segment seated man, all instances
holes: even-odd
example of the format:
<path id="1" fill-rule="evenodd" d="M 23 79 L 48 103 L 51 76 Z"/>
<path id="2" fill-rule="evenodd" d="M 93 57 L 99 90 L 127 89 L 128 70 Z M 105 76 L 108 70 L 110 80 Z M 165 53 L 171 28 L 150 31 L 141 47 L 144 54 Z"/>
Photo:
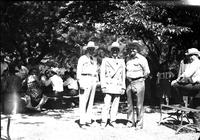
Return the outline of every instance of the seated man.
<path id="1" fill-rule="evenodd" d="M 77 80 L 73 78 L 73 73 L 66 71 L 65 74 L 64 89 L 65 92 L 67 92 L 67 95 L 74 96 L 78 95 L 78 84 Z"/>
<path id="2" fill-rule="evenodd" d="M 186 68 L 185 67 L 185 71 L 180 74 L 177 79 L 172 81 L 171 85 L 174 87 L 178 87 L 179 89 L 199 91 L 200 89 L 198 85 L 200 84 L 200 58 L 199 60 L 200 54 L 200 50 L 199 52 L 196 48 L 192 48 L 187 50 L 189 51 L 186 53 L 187 58 L 188 56 L 190 60 L 190 62 Z"/>
<path id="3" fill-rule="evenodd" d="M 55 96 L 59 97 L 62 96 L 63 90 L 64 90 L 63 87 L 63 80 L 57 73 L 56 69 L 54 68 L 52 68 L 47 74 L 47 79 L 42 79 L 42 83 L 46 86 L 47 86 L 51 85 L 52 87 L 53 92 L 51 94 L 50 92 L 48 96 Z"/>
<path id="4" fill-rule="evenodd" d="M 47 98 L 43 93 L 42 95 L 41 83 L 39 79 L 38 72 L 36 68 L 32 68 L 29 72 L 29 74 L 25 81 L 26 85 L 27 85 L 27 89 L 25 97 L 26 105 L 27 108 L 34 109 L 40 111 L 42 106 L 46 103 L 47 99 Z"/>
<path id="5" fill-rule="evenodd" d="M 186 54 L 186 56 L 188 56 L 190 60 L 190 62 L 183 73 L 179 75 L 177 79 L 173 81 L 172 81 L 171 85 L 176 88 L 180 91 L 181 91 L 182 96 L 191 96 L 193 99 L 191 103 L 190 102 L 190 107 L 193 108 L 200 109 L 200 58 L 199 60 L 200 55 L 200 51 L 197 50 L 199 49 L 193 48 L 189 49 L 188 48 L 188 52 Z M 200 114 L 196 113 L 195 115 L 194 113 L 194 121 L 200 128 Z"/>

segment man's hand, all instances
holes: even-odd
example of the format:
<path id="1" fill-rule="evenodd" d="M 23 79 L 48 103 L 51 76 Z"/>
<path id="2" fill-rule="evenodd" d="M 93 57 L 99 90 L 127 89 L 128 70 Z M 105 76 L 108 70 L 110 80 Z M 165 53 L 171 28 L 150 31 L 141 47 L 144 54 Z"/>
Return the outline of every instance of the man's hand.
<path id="1" fill-rule="evenodd" d="M 106 87 L 103 87 L 101 88 L 103 93 L 105 93 Z"/>
<path id="2" fill-rule="evenodd" d="M 123 88 L 122 88 L 123 91 L 127 90 Z"/>
<path id="3" fill-rule="evenodd" d="M 177 78 L 175 81 L 174 79 L 171 83 L 171 86 L 173 86 L 178 82 Z"/>

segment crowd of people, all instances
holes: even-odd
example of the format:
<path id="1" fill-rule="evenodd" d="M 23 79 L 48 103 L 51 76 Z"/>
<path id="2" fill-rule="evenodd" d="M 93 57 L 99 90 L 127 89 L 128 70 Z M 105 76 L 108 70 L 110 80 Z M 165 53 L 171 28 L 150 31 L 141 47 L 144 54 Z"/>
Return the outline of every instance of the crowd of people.
<path id="1" fill-rule="evenodd" d="M 2 85 L 2 91 L 7 94 L 14 93 L 20 93 L 22 88 L 25 92 L 23 99 L 27 108 L 31 108 L 37 110 L 41 110 L 41 109 L 51 96 L 61 97 L 66 93 L 72 96 L 79 95 L 79 102 L 80 120 L 79 124 L 81 128 L 90 126 L 93 122 L 93 105 L 97 86 L 100 85 L 102 94 L 104 97 L 104 103 L 101 114 L 101 127 L 106 127 L 107 125 L 116 126 L 117 115 L 119 106 L 120 96 L 126 94 L 127 98 L 127 127 L 132 127 L 136 129 L 143 129 L 144 108 L 145 84 L 145 80 L 150 76 L 150 70 L 148 61 L 144 56 L 139 53 L 139 51 L 142 46 L 141 42 L 135 41 L 131 42 L 124 46 L 117 41 L 112 43 L 108 48 L 109 54 L 102 58 L 102 60 L 99 65 L 98 58 L 94 55 L 95 50 L 99 48 L 93 41 L 89 41 L 87 45 L 83 47 L 84 53 L 78 60 L 77 68 L 75 73 L 72 71 L 65 71 L 63 78 L 58 73 L 57 68 L 53 67 L 49 67 L 44 70 L 34 68 L 28 69 L 21 63 L 15 67 L 6 65 L 6 63 L 2 63 L 1 72 L 1 81 L 4 81 Z M 174 88 L 181 97 L 187 94 L 193 95 L 192 96 L 190 107 L 200 109 L 200 103 L 200 51 L 195 48 L 189 48 L 185 54 L 185 58 L 180 64 L 179 73 L 177 78 L 172 72 L 170 72 L 167 64 L 163 64 L 163 70 L 157 74 L 157 84 L 163 86 L 161 96 L 166 99 L 166 104 L 169 104 L 169 99 L 171 95 L 171 92 L 168 87 Z M 120 54 L 124 47 L 126 47 L 129 56 L 126 59 Z M 4 96 L 2 101 L 4 102 L 4 110 L 8 105 L 9 99 L 5 99 L 10 96 Z M 195 121 L 200 127 L 200 114 L 194 114 Z"/>
<path id="2" fill-rule="evenodd" d="M 70 96 L 74 96 L 78 95 L 78 84 L 75 78 L 73 69 L 66 70 L 64 74 L 59 74 L 59 69 L 56 67 L 51 67 L 44 64 L 37 65 L 30 67 L 24 66 L 21 60 L 16 64 L 9 64 L 3 61 L 4 56 L 2 54 L 1 69 L 1 108 L 3 112 L 7 113 L 11 113 L 14 107 L 12 103 L 15 95 L 20 98 L 17 100 L 18 104 L 18 108 L 17 112 L 23 112 L 24 109 L 29 109 L 33 110 L 40 111 L 45 103 L 51 98 L 55 97 L 63 100 L 63 95 Z M 21 102 L 20 97 L 22 100 Z"/>

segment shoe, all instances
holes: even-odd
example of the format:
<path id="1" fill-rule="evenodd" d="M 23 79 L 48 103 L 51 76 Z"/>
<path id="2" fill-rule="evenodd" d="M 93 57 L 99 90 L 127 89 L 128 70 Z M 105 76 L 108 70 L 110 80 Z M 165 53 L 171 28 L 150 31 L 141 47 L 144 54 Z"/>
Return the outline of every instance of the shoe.
<path id="1" fill-rule="evenodd" d="M 93 122 L 92 122 L 90 126 L 93 127 L 97 127 L 99 124 L 95 121 Z"/>
<path id="2" fill-rule="evenodd" d="M 143 129 L 143 126 L 136 126 L 135 130 L 139 130 Z"/>
<path id="3" fill-rule="evenodd" d="M 104 122 L 103 121 L 100 125 L 102 129 L 106 127 L 107 125 L 108 124 Z"/>
<path id="4" fill-rule="evenodd" d="M 86 129 L 87 128 L 91 125 L 87 124 L 80 124 L 80 126 L 79 124 L 80 128 Z"/>
<path id="5" fill-rule="evenodd" d="M 37 111 L 41 111 L 42 110 L 40 106 L 36 106 L 34 109 Z"/>
<path id="6" fill-rule="evenodd" d="M 114 121 L 110 123 L 110 126 L 115 127 L 117 126 L 117 123 Z"/>
<path id="7" fill-rule="evenodd" d="M 131 122 L 129 122 L 125 125 L 129 128 L 136 126 Z"/>
<path id="8" fill-rule="evenodd" d="M 26 108 L 33 109 L 34 108 L 29 102 L 26 106 Z"/>
<path id="9" fill-rule="evenodd" d="M 49 97 L 45 96 L 44 99 L 44 104 L 48 101 Z"/>

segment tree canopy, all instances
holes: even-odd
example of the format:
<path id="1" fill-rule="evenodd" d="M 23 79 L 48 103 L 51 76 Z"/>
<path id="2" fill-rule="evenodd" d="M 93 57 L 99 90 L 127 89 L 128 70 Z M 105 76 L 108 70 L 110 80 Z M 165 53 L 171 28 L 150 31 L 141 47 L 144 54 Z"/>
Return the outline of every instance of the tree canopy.
<path id="1" fill-rule="evenodd" d="M 141 53 L 145 55 L 149 60 L 153 68 L 164 62 L 174 60 L 174 56 L 181 55 L 181 52 L 190 47 L 195 47 L 199 46 L 200 27 L 198 26 L 200 23 L 200 16 L 199 7 L 183 6 L 171 4 L 162 4 L 145 1 L 60 1 L 62 2 L 56 1 L 6 1 L 1 3 L 1 51 L 11 55 L 10 57 L 22 59 L 25 63 L 28 58 L 34 58 L 35 61 L 39 62 L 47 55 L 53 55 L 61 66 L 73 66 L 77 62 L 77 58 L 81 55 L 82 47 L 90 40 L 94 40 L 100 47 L 105 48 L 114 41 L 118 40 L 122 45 L 134 40 L 140 40 L 145 47 L 141 49 Z"/>

